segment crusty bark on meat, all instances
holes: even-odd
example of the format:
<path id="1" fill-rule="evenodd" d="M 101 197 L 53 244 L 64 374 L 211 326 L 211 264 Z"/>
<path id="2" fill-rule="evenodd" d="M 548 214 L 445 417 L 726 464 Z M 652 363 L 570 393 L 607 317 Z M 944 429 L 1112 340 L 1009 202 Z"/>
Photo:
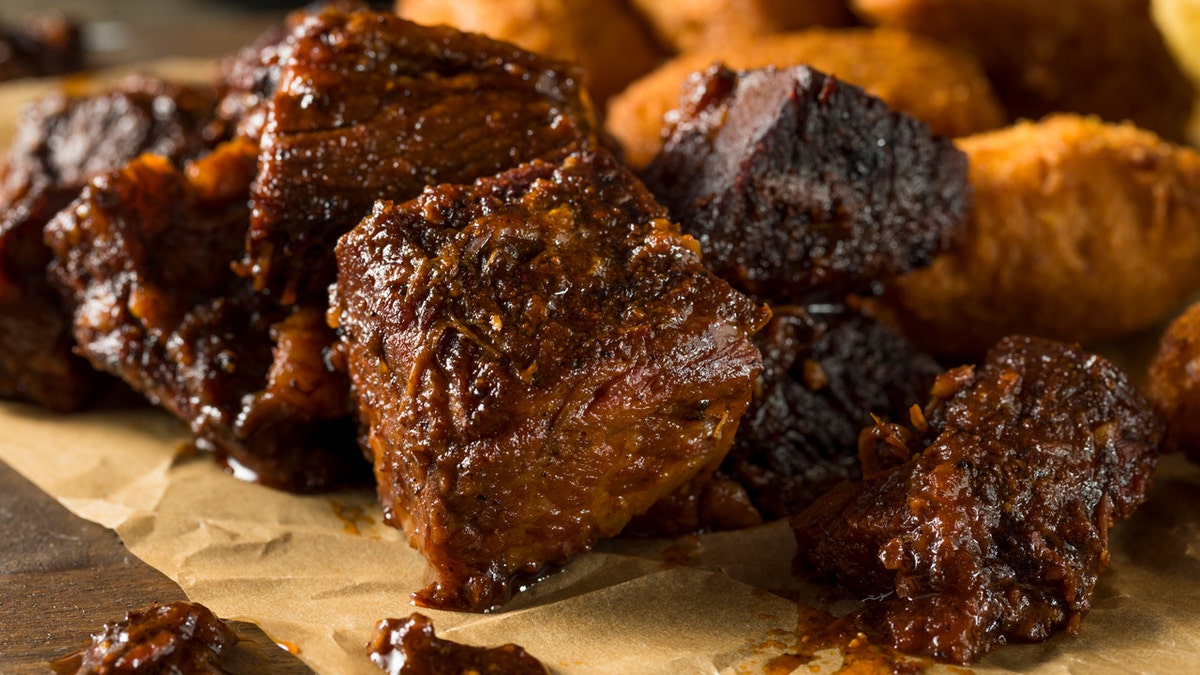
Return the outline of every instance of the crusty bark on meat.
<path id="1" fill-rule="evenodd" d="M 479 35 L 463 33 L 445 26 L 422 27 L 391 14 L 329 6 L 313 12 L 293 28 L 279 62 L 279 74 L 262 132 L 259 175 L 253 187 L 254 216 L 247 240 L 246 272 L 259 288 L 287 301 L 300 297 L 323 297 L 337 270 L 331 254 L 338 237 L 359 223 L 377 199 L 406 200 L 417 196 L 427 184 L 466 183 L 538 157 L 551 155 L 575 141 L 594 136 L 595 123 L 576 68 Z"/>
<path id="2" fill-rule="evenodd" d="M 75 299 L 74 331 L 80 353 L 97 367 L 114 374 L 189 424 L 202 448 L 213 451 L 237 473 L 248 471 L 263 484 L 302 492 L 334 488 L 365 477 L 366 467 L 356 446 L 347 379 L 328 362 L 334 335 L 325 324 L 322 307 L 287 307 L 253 291 L 249 281 L 235 275 L 231 266 L 240 256 L 249 219 L 248 193 L 255 168 L 255 147 L 241 140 L 221 146 L 212 154 L 180 171 L 158 156 L 141 156 L 122 169 L 95 178 L 76 201 L 46 226 L 47 240 L 55 254 L 54 278 Z"/>
<path id="3" fill-rule="evenodd" d="M 805 66 L 736 72 L 717 66 L 690 79 L 662 149 L 645 171 L 647 183 L 685 231 L 700 240 L 708 268 L 737 287 L 771 304 L 801 304 L 842 299 L 848 293 L 865 291 L 880 280 L 924 265 L 951 243 L 963 223 L 970 198 L 965 156 L 947 139 L 933 136 L 925 125 L 910 116 L 892 112 L 883 101 Z"/>
<path id="4" fill-rule="evenodd" d="M 1098 576 L 1108 565 L 1108 530 L 1113 523 L 1129 516 L 1146 498 L 1165 425 L 1119 368 L 1074 346 L 1036 338 L 1012 337 L 1000 342 L 977 369 L 959 367 L 938 378 L 930 405 L 912 416 L 912 427 L 882 423 L 865 429 L 860 447 L 864 479 L 837 487 L 791 521 L 799 546 L 796 562 L 814 576 L 829 578 L 860 597 L 883 598 L 866 602 L 860 618 L 902 651 L 967 663 L 1006 641 L 1041 641 L 1060 629 L 1074 630 L 1088 608 Z"/>
<path id="5" fill-rule="evenodd" d="M 770 322 L 752 338 L 763 356 L 763 368 L 755 384 L 753 399 L 742 418 L 729 453 L 715 474 L 702 476 L 663 499 L 627 527 L 624 534 L 671 536 L 744 528 L 796 514 L 840 482 L 861 478 L 857 454 L 860 431 L 875 421 L 907 420 L 912 402 L 923 400 L 942 369 L 935 359 L 880 322 L 854 306 L 823 307 L 775 306 Z"/>
<path id="6" fill-rule="evenodd" d="M 761 359 L 748 336 L 766 321 L 767 311 L 704 270 L 694 240 L 682 236 L 642 185 L 605 150 L 579 150 L 556 162 L 535 161 L 469 186 L 440 186 L 403 205 L 384 203 L 338 244 L 339 274 L 330 312 L 347 344 L 350 371 L 388 520 L 405 528 L 410 540 L 431 562 L 436 581 L 417 598 L 430 605 L 482 611 L 508 600 L 513 575 L 536 573 L 589 548 L 601 537 L 617 534 L 631 518 L 702 472 L 714 470 L 725 454 L 749 399 Z"/>
<path id="7" fill-rule="evenodd" d="M 771 322 L 754 337 L 763 357 L 763 369 L 756 393 L 720 472 L 744 486 L 757 509 L 768 519 L 792 516 L 840 482 L 861 477 L 857 456 L 859 431 L 872 423 L 872 415 L 882 420 L 905 421 L 914 402 L 924 400 L 941 369 L 937 361 L 877 320 L 851 309 L 821 314 L 793 307 L 775 307 Z"/>
<path id="8" fill-rule="evenodd" d="M 225 134 L 225 126 L 214 119 L 215 92 L 136 76 L 123 81 L 109 91 L 86 97 L 51 96 L 23 110 L 0 186 L 0 396 L 30 400 L 57 410 L 74 410 L 90 398 L 99 381 L 88 364 L 71 354 L 69 306 L 48 283 L 46 269 L 52 255 L 43 242 L 43 226 L 75 197 L 88 179 L 104 171 L 118 168 L 141 153 L 155 153 L 177 163 L 207 153 Z"/>

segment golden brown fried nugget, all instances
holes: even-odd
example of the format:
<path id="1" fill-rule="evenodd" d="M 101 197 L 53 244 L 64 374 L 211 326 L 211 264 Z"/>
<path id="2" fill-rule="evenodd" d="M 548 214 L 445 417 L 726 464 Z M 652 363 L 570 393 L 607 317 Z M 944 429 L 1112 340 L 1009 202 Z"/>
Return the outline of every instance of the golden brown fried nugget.
<path id="1" fill-rule="evenodd" d="M 446 24 L 465 31 L 483 33 L 493 38 L 510 42 L 534 52 L 578 63 L 588 72 L 587 89 L 599 105 L 621 90 L 631 81 L 652 69 L 662 57 L 655 38 L 637 15 L 619 0 L 421 0 L 397 0 L 396 11 L 402 17 L 425 25 Z"/>
<path id="2" fill-rule="evenodd" d="M 1150 399 L 1166 418 L 1168 424 L 1164 447 L 1167 452 L 1184 451 L 1192 461 L 1200 462 L 1200 302 L 1193 305 L 1171 323 L 1160 340 L 1158 351 L 1150 365 L 1147 390 Z"/>
<path id="3" fill-rule="evenodd" d="M 956 141 L 967 156 L 975 199 L 960 245 L 936 260 L 931 267 L 898 278 L 889 290 L 889 301 L 906 333 L 931 350 L 949 356 L 976 356 L 1002 337 L 1018 332 L 1069 341 L 1093 342 L 1149 327 L 1182 303 L 1200 284 L 1200 152 L 1171 144 L 1130 124 L 1108 124 L 1095 118 L 1063 114 Z"/>
<path id="4" fill-rule="evenodd" d="M 633 7 L 643 15 L 661 41 L 677 52 L 684 52 L 738 42 L 756 36 L 802 29 L 817 26 L 835 27 L 853 25 L 845 0 L 632 0 Z"/>
<path id="5" fill-rule="evenodd" d="M 852 7 L 867 21 L 917 32 L 977 55 L 992 79 L 1002 102 L 1014 115 L 1035 118 L 1057 111 L 1092 113 L 1112 121 L 1130 120 L 1172 140 L 1183 140 L 1193 100 L 1191 86 L 1171 56 L 1150 15 L 1148 0 L 889 0 L 852 0 Z"/>
<path id="6" fill-rule="evenodd" d="M 814 29 L 764 37 L 733 45 L 681 55 L 638 80 L 609 102 L 607 130 L 624 144 L 629 164 L 642 168 L 660 149 L 664 115 L 677 106 L 683 84 L 689 75 L 720 61 L 731 69 L 750 69 L 773 65 L 783 67 L 806 64 L 849 83 L 887 102 L 892 109 L 909 114 L 929 124 L 935 133 L 956 137 L 1003 125 L 1005 117 L 980 66 L 968 55 L 906 32 L 888 29 Z"/>

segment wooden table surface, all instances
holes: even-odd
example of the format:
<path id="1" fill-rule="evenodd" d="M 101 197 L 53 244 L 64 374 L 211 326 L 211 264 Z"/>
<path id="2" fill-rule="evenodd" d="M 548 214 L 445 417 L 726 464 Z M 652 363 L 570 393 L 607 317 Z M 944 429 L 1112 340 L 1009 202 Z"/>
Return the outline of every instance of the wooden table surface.
<path id="1" fill-rule="evenodd" d="M 104 623 L 121 620 L 126 612 L 146 605 L 187 599 L 178 585 L 131 554 L 112 531 L 75 516 L 4 463 L 0 461 L 0 674 L 50 673 L 49 662 L 85 646 Z M 202 0 L 49 0 L 5 0 L 0 14 L 12 20 L 26 13 L 58 8 L 84 22 L 93 47 L 91 65 L 103 67 L 170 56 L 213 57 L 231 53 L 283 17 L 283 12 L 246 12 L 233 3 L 215 3 Z M 245 672 L 290 674 L 313 672 L 295 657 L 280 648 L 252 624 L 230 622 L 244 643 L 238 647 L 240 664 L 247 664 Z"/>
<path id="2" fill-rule="evenodd" d="M 187 599 L 178 585 L 131 554 L 113 531 L 77 517 L 5 464 L 0 461 L 0 673 L 14 675 L 50 673 L 49 662 L 89 644 L 89 635 L 100 630 L 104 623 L 121 620 L 127 611 L 153 603 L 164 603 Z M 252 623 L 229 622 L 243 642 L 238 645 L 238 662 L 243 672 L 288 675 L 313 672 L 299 660 L 275 644 Z"/>

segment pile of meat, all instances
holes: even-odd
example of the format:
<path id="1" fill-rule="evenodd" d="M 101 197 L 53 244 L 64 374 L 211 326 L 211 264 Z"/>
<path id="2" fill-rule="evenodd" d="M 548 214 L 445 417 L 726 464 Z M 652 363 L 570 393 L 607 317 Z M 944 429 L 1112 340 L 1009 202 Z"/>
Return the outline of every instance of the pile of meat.
<path id="1" fill-rule="evenodd" d="M 926 265 L 962 240 L 973 202 L 967 155 L 923 124 L 859 89 L 808 67 L 736 71 L 717 65 L 691 76 L 658 155 L 640 175 L 628 167 L 596 119 L 578 68 L 482 36 L 417 24 L 344 1 L 301 12 L 223 64 L 221 80 L 205 88 L 136 77 L 94 97 L 49 99 L 25 111 L 0 188 L 0 394 L 66 411 L 82 407 L 117 380 L 179 417 L 233 474 L 285 489 L 311 493 L 375 479 L 386 516 L 430 562 L 434 582 L 415 597 L 428 606 L 477 611 L 500 607 L 518 587 L 619 533 L 671 534 L 738 527 L 791 515 L 805 568 L 862 596 L 889 598 L 864 608 L 864 623 L 904 649 L 965 663 L 1006 640 L 1032 640 L 1075 625 L 1107 560 L 1107 529 L 1144 500 L 1164 428 L 1149 405 L 1114 366 L 1071 345 L 1032 338 L 1007 338 L 978 366 L 949 370 L 874 315 L 869 299 L 886 282 Z"/>

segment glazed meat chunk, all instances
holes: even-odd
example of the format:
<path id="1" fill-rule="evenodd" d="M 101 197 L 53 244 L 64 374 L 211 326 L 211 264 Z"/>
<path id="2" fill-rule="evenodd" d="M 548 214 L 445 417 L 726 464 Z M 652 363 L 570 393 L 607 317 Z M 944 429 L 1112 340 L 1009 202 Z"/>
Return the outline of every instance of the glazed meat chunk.
<path id="1" fill-rule="evenodd" d="M 324 322 L 322 308 L 284 307 L 250 289 L 250 282 L 235 275 L 231 265 L 240 255 L 249 218 L 248 193 L 255 166 L 255 148 L 246 141 L 234 141 L 180 172 L 159 156 L 141 156 L 123 169 L 98 176 L 76 200 L 46 227 L 47 240 L 56 255 L 53 277 L 75 299 L 74 330 L 79 352 L 95 366 L 117 376 L 188 423 L 202 448 L 215 452 L 235 474 L 288 490 L 309 491 L 338 487 L 367 473 L 355 440 L 346 377 L 332 367 L 326 350 L 335 338 Z"/>
<path id="2" fill-rule="evenodd" d="M 93 635 L 89 646 L 78 655 L 56 662 L 56 666 L 72 666 L 74 675 L 133 675 L 137 673 L 224 673 L 231 664 L 232 649 L 240 642 L 237 634 L 224 622 L 203 605 L 187 602 L 176 602 L 163 605 L 156 604 L 128 612 L 123 620 L 105 624 L 103 630 Z M 51 672 L 67 672 L 55 666 Z"/>
<path id="3" fill-rule="evenodd" d="M 219 61 L 219 82 L 223 92 L 217 111 L 218 116 L 234 127 L 239 136 L 256 140 L 260 137 L 266 120 L 268 104 L 275 91 L 279 74 L 279 62 L 289 48 L 286 38 L 291 20 L 298 20 L 305 15 L 301 12 L 295 12 L 289 15 L 289 24 L 280 24 L 270 27 L 253 43 L 244 47 L 233 55 Z"/>
<path id="4" fill-rule="evenodd" d="M 799 546 L 798 563 L 813 575 L 830 578 L 861 597 L 886 597 L 867 602 L 860 615 L 899 650 L 967 663 L 1006 641 L 1040 641 L 1059 629 L 1073 630 L 1087 610 L 1098 576 L 1108 565 L 1108 531 L 1113 523 L 1130 515 L 1145 499 L 1163 432 L 1163 422 L 1118 368 L 1074 346 L 1035 338 L 1013 337 L 997 343 L 979 368 L 959 367 L 937 379 L 929 406 L 912 416 L 912 427 L 881 423 L 864 431 L 860 448 L 864 480 L 837 487 L 791 521 Z"/>
<path id="5" fill-rule="evenodd" d="M 715 474 L 704 475 L 660 501 L 626 528 L 624 534 L 677 536 L 699 532 L 739 529 L 794 515 L 842 481 L 859 478 L 858 441 L 861 430 L 877 419 L 884 421 L 907 420 L 913 401 L 923 400 L 942 369 L 938 362 L 881 322 L 849 304 L 841 306 L 776 306 L 768 324 L 752 338 L 763 356 L 763 368 L 755 384 L 754 396 L 742 419 L 730 451 Z"/>
<path id="6" fill-rule="evenodd" d="M 770 323 L 754 338 L 763 356 L 763 368 L 754 400 L 747 410 L 721 472 L 741 484 L 765 519 L 792 516 L 841 481 L 860 477 L 857 455 L 859 432 L 872 423 L 872 415 L 887 421 L 907 421 L 910 405 L 927 397 L 930 387 L 942 370 L 936 360 L 875 319 L 849 308 L 833 313 L 820 313 L 795 306 L 776 306 Z"/>
<path id="7" fill-rule="evenodd" d="M 383 619 L 376 626 L 367 648 L 371 661 L 391 675 L 548 675 L 549 671 L 542 663 L 519 646 L 511 643 L 491 648 L 472 646 L 440 638 L 436 635 L 432 621 L 422 614 L 414 613 L 406 619 Z"/>
<path id="8" fill-rule="evenodd" d="M 645 170 L 646 182 L 682 227 L 700 241 L 708 268 L 735 286 L 767 302 L 783 304 L 839 300 L 848 293 L 868 290 L 877 280 L 928 264 L 934 255 L 949 245 L 964 219 L 970 198 L 965 157 L 946 139 L 935 137 L 916 119 L 890 111 L 884 102 L 808 67 L 735 72 L 718 66 L 690 79 L 662 150 Z"/>
<path id="9" fill-rule="evenodd" d="M 713 471 L 724 457 L 750 396 L 761 359 L 749 336 L 767 319 L 767 311 L 704 270 L 695 241 L 680 234 L 645 188 L 606 151 L 582 149 L 554 162 L 535 161 L 469 186 L 440 186 L 401 206 L 384 202 L 337 245 L 339 272 L 330 313 L 348 346 L 349 368 L 387 516 L 430 561 L 437 581 L 417 596 L 422 604 L 479 611 L 499 605 L 510 597 L 510 579 L 517 573 L 532 574 L 590 548 L 598 538 L 618 534 L 630 519 L 701 473 Z"/>
<path id="10" fill-rule="evenodd" d="M 0 396 L 30 400 L 60 411 L 77 408 L 90 397 L 98 383 L 93 369 L 71 353 L 69 307 L 48 282 L 46 270 L 52 254 L 43 242 L 43 226 L 77 195 L 87 180 L 103 171 L 118 168 L 141 153 L 152 153 L 176 162 L 206 154 L 224 135 L 224 126 L 214 119 L 215 92 L 162 82 L 151 78 L 129 78 L 112 90 L 89 97 L 51 96 L 25 109 L 7 159 L 7 170 L 0 185 Z"/>
<path id="11" fill-rule="evenodd" d="M 337 271 L 331 252 L 338 238 L 368 214 L 375 199 L 406 200 L 417 196 L 426 185 L 444 182 L 467 183 L 537 157 L 553 155 L 576 140 L 591 137 L 595 124 L 576 68 L 479 35 L 465 34 L 448 27 L 423 27 L 390 14 L 330 6 L 310 14 L 291 31 L 279 57 L 279 74 L 262 132 L 259 175 L 253 187 L 254 216 L 247 240 L 246 273 L 254 278 L 257 287 L 289 302 L 294 298 L 324 296 Z"/>

